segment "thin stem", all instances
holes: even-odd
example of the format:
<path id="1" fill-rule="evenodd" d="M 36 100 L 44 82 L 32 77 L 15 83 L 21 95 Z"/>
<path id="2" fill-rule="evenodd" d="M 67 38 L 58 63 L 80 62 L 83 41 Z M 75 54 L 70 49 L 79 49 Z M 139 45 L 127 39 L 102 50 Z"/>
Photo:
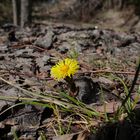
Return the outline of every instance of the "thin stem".
<path id="1" fill-rule="evenodd" d="M 77 92 L 77 88 L 73 79 L 73 77 L 68 77 L 68 75 L 65 79 L 65 80 L 68 84 L 68 85 L 70 88 L 70 95 L 72 96 L 76 96 Z"/>
<path id="2" fill-rule="evenodd" d="M 135 74 L 134 79 L 132 83 L 132 85 L 127 96 L 126 97 L 123 101 L 121 107 L 123 107 L 126 103 L 131 95 L 132 92 L 135 86 L 139 75 L 140 69 L 140 59 L 139 57 L 139 61 L 137 69 Z"/>

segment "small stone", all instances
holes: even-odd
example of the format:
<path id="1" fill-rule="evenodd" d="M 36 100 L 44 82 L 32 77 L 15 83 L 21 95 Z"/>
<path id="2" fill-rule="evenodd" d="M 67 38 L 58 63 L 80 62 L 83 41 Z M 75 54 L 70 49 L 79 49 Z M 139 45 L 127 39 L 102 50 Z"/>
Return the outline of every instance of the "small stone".
<path id="1" fill-rule="evenodd" d="M 39 46 L 43 48 L 50 49 L 55 38 L 54 37 L 54 33 L 52 31 L 48 31 L 46 35 L 44 37 L 40 37 L 35 41 L 35 45 Z"/>
<path id="2" fill-rule="evenodd" d="M 74 80 L 76 85 L 76 86 L 79 90 L 77 97 L 78 99 L 86 104 L 89 104 L 97 102 L 98 98 L 99 88 L 99 86 L 97 82 L 92 82 L 94 81 L 90 78 L 86 77 L 81 77 L 79 78 L 78 78 Z"/>

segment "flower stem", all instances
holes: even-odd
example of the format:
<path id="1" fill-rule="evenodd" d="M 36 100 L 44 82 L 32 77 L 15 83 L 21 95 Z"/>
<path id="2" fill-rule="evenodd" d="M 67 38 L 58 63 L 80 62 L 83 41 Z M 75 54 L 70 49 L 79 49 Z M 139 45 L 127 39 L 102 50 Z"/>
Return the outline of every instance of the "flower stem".
<path id="1" fill-rule="evenodd" d="M 77 95 L 78 89 L 75 84 L 74 79 L 73 81 L 73 77 L 69 77 L 67 76 L 64 80 L 67 82 L 70 89 L 70 96 L 75 97 Z"/>

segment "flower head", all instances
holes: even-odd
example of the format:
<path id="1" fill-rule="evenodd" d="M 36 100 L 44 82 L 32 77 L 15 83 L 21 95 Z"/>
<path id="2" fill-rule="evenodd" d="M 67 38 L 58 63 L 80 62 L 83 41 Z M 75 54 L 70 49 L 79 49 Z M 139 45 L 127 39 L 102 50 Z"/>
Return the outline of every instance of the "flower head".
<path id="1" fill-rule="evenodd" d="M 70 77 L 75 74 L 76 71 L 78 70 L 79 66 L 77 61 L 73 59 L 67 58 L 64 60 L 59 61 L 56 65 L 51 68 L 51 77 L 55 78 L 55 79 L 59 80 L 63 79 L 68 76 L 69 77 Z"/>

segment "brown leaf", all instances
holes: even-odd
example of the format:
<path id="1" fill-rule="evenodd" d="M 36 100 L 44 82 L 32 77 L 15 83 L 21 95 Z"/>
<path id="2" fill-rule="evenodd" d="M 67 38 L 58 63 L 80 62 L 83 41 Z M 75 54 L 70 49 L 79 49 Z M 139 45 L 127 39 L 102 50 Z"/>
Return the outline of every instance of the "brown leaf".
<path id="1" fill-rule="evenodd" d="M 111 102 L 103 104 L 105 105 L 99 106 L 95 109 L 100 112 L 112 113 L 116 111 L 120 105 L 122 103 L 113 101 Z"/>

